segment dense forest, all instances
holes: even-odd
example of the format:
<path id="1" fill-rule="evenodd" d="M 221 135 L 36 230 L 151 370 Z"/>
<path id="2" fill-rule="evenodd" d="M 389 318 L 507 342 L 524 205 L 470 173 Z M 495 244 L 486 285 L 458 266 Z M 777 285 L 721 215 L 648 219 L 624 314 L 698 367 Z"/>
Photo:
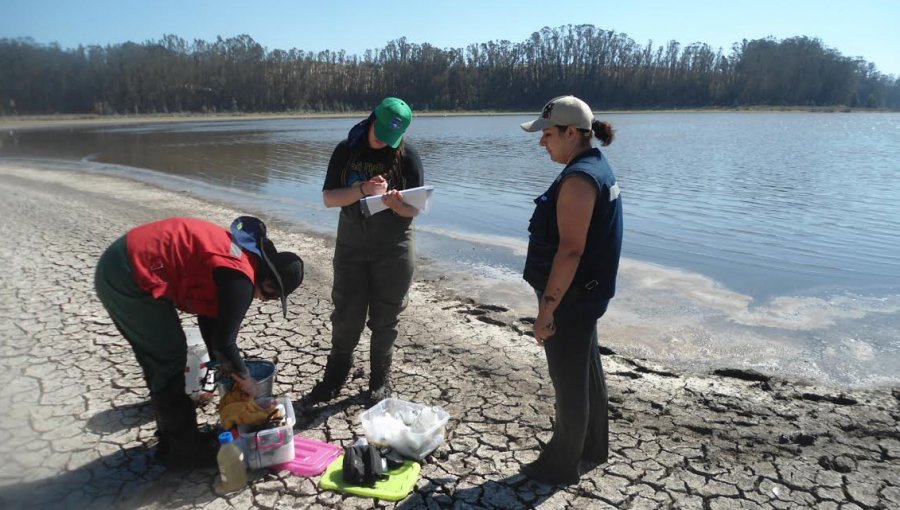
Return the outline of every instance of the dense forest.
<path id="1" fill-rule="evenodd" d="M 29 39 L 0 39 L 0 114 L 93 113 L 100 114 L 200 112 L 258 112 L 368 110 L 385 95 L 403 96 L 416 110 L 537 110 L 549 97 L 569 93 L 582 97 L 597 109 L 635 109 L 770 106 L 821 106 L 867 108 L 900 108 L 900 77 L 885 75 L 863 59 L 847 57 L 815 38 L 759 39 L 735 43 L 727 54 L 701 42 L 684 46 L 674 40 L 659 46 L 638 44 L 626 35 L 588 25 L 543 28 L 523 42 L 495 41 L 471 44 L 464 48 L 438 48 L 428 44 L 413 44 L 402 38 L 358 56 L 341 51 L 268 50 L 247 35 L 209 42 L 197 39 L 191 43 L 171 34 L 158 41 L 65 49 L 56 44 L 40 45 Z"/>

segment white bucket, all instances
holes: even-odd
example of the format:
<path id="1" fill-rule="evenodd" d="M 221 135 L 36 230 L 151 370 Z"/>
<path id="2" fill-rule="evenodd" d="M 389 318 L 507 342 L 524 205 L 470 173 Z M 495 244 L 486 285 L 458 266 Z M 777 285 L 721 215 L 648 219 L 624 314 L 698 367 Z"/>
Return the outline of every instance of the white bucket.
<path id="1" fill-rule="evenodd" d="M 194 401 L 211 398 L 214 387 L 214 373 L 208 366 L 210 358 L 198 327 L 184 328 L 187 344 L 187 360 L 185 370 L 185 391 Z"/>

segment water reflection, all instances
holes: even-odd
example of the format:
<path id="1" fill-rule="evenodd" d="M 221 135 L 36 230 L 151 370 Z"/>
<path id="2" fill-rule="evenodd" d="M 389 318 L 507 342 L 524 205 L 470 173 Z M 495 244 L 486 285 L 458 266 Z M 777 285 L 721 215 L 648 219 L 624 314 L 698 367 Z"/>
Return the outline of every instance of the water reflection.
<path id="1" fill-rule="evenodd" d="M 781 294 L 819 292 L 826 288 L 870 292 L 900 288 L 900 191 L 900 174 L 894 154 L 900 152 L 900 114 L 687 113 L 681 114 L 599 115 L 612 121 L 618 133 L 616 142 L 605 151 L 616 168 L 626 206 L 625 256 L 699 272 L 762 301 Z M 255 192 L 281 201 L 283 210 L 318 211 L 326 231 L 333 221 L 321 207 L 321 188 L 330 153 L 358 118 L 175 123 L 5 133 L 0 138 L 0 156 L 35 156 L 92 161 L 155 170 L 227 188 Z M 481 236 L 480 251 L 506 244 L 508 239 L 524 239 L 533 198 L 545 190 L 559 169 L 538 145 L 538 136 L 522 132 L 518 125 L 531 116 L 500 115 L 488 116 L 418 117 L 408 133 L 422 156 L 427 181 L 438 189 L 432 211 L 418 221 L 421 227 L 451 239 L 434 243 L 435 257 L 460 257 L 451 240 Z M 489 259 L 511 271 L 519 271 L 521 259 L 494 251 L 469 258 Z"/>

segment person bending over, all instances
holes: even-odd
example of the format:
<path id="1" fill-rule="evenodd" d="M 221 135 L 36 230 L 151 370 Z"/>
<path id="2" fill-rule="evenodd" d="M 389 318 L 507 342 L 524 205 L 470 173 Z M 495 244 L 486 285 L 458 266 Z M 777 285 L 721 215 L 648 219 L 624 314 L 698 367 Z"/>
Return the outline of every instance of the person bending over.
<path id="1" fill-rule="evenodd" d="M 175 217 L 137 226 L 112 243 L 101 256 L 95 272 L 95 288 L 98 296 L 120 333 L 128 341 L 143 372 L 156 418 L 158 442 L 156 458 L 170 469 L 215 467 L 218 444 L 214 433 L 199 431 L 194 405 L 185 391 L 186 340 L 177 311 L 194 314 L 212 360 L 218 361 L 220 372 L 233 378 L 246 393 L 255 397 L 255 386 L 236 344 L 238 330 L 253 300 L 281 299 L 282 313 L 287 316 L 287 296 L 302 283 L 304 272 L 303 260 L 292 252 L 278 252 L 266 235 L 265 224 L 256 218 L 245 216 L 236 219 L 229 229 L 199 219 Z"/>

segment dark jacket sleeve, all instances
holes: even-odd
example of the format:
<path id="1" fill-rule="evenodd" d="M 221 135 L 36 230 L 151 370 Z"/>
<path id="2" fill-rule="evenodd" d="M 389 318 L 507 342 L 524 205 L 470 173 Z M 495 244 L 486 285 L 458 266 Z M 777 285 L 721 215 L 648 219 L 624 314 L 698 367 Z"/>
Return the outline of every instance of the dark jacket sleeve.
<path id="1" fill-rule="evenodd" d="M 220 367 L 226 374 L 235 373 L 243 377 L 247 376 L 248 372 L 237 345 L 237 336 L 242 322 L 252 302 L 254 291 L 254 286 L 248 277 L 239 271 L 228 268 L 216 268 L 213 272 L 213 279 L 217 289 L 219 308 L 218 317 L 198 316 L 198 324 L 210 355 L 210 359 L 220 363 Z"/>

